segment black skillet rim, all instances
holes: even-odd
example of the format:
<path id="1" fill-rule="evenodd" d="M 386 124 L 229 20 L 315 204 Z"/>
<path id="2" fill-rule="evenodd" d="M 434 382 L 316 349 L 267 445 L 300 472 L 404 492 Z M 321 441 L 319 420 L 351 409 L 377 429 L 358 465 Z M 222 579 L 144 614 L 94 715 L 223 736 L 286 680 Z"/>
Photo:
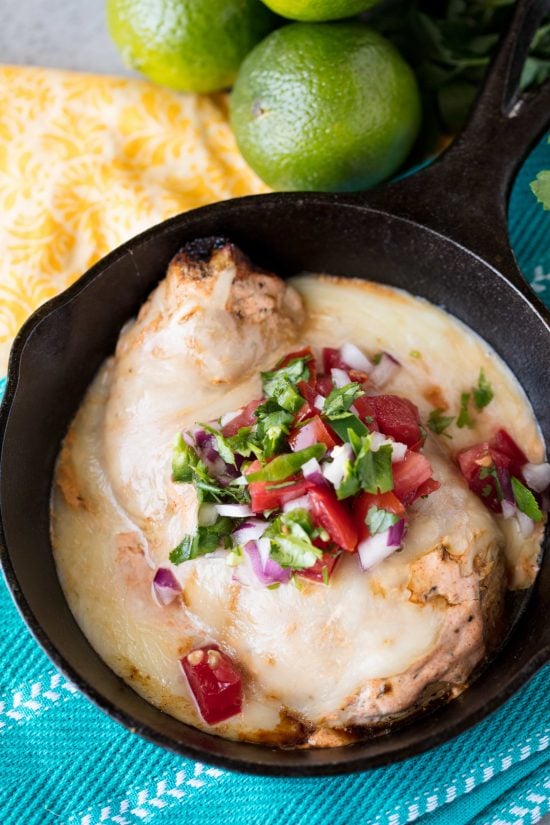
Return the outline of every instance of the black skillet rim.
<path id="1" fill-rule="evenodd" d="M 470 729 L 500 707 L 546 664 L 548 657 L 544 649 L 522 666 L 501 692 L 485 705 L 447 727 L 445 731 L 427 735 L 420 740 L 395 752 L 353 758 L 354 746 L 334 749 L 340 756 L 345 753 L 350 759 L 317 765 L 297 764 L 275 764 L 231 756 L 222 756 L 197 746 L 188 746 L 169 737 L 138 721 L 107 699 L 76 672 L 52 643 L 35 616 L 18 582 L 7 547 L 0 512 L 0 561 L 8 589 L 20 614 L 35 640 L 50 659 L 93 704 L 132 733 L 137 733 L 146 740 L 174 753 L 233 771 L 257 775 L 281 777 L 309 777 L 337 775 L 364 772 L 411 758 L 450 741 Z M 76 299 L 103 270 L 132 250 L 133 245 L 149 240 L 182 221 L 193 220 L 195 213 L 214 212 L 224 208 L 228 202 L 220 202 L 175 216 L 131 238 L 96 263 L 72 285 L 36 310 L 25 323 L 15 338 L 10 354 L 5 392 L 0 411 L 0 444 L 3 448 L 6 427 L 19 381 L 19 362 L 27 340 L 38 325 L 52 312 Z M 299 199 L 324 205 L 336 204 L 364 211 L 379 211 L 335 195 L 315 193 L 274 193 L 267 195 L 251 196 L 235 199 L 231 202 L 253 202 L 260 198 L 264 202 L 283 203 L 290 197 L 295 204 Z M 526 282 L 522 290 L 483 259 L 512 290 L 521 294 L 532 310 L 550 326 L 550 312 L 531 294 Z M 425 225 L 425 230 L 477 257 L 472 251 Z M 287 750 L 261 746 L 266 752 L 290 754 Z M 393 215 L 399 221 L 417 225 L 413 220 Z M 247 743 L 236 743 L 245 750 Z"/>

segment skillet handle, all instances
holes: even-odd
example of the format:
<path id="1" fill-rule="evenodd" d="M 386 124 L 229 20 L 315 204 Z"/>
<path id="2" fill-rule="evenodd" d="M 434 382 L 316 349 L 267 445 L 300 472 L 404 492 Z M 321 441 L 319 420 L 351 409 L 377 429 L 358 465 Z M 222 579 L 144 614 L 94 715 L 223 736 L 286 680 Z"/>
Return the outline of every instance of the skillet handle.
<path id="1" fill-rule="evenodd" d="M 502 39 L 464 129 L 446 151 L 422 171 L 394 183 L 344 199 L 393 213 L 420 222 L 470 249 L 505 274 L 523 290 L 525 285 L 508 242 L 506 211 L 509 194 L 514 177 L 525 155 L 550 123 L 550 79 L 535 90 L 519 95 L 520 76 L 534 35 L 544 15 L 550 11 L 550 0 L 518 0 L 508 32 Z"/>

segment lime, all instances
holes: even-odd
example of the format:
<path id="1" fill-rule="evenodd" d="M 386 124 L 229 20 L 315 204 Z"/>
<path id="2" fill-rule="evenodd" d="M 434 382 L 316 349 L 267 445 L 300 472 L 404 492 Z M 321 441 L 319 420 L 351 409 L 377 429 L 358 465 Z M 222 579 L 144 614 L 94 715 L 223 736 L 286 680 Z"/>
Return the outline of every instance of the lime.
<path id="1" fill-rule="evenodd" d="M 312 22 L 335 20 L 353 16 L 375 4 L 378 0 L 263 0 L 268 7 L 284 17 L 299 21 Z"/>
<path id="2" fill-rule="evenodd" d="M 241 66 L 231 99 L 231 122 L 241 153 L 252 168 L 271 188 L 340 191 L 350 191 L 372 186 L 394 172 L 408 155 L 418 131 L 421 111 L 418 88 L 412 71 L 394 47 L 385 38 L 359 22 L 319 24 L 294 23 L 273 32 L 249 54 Z"/>
<path id="3" fill-rule="evenodd" d="M 126 64 L 141 72 L 153 81 L 176 90 L 205 93 L 220 90 L 233 84 L 239 65 L 246 55 L 277 23 L 277 19 L 260 0 L 107 0 L 107 22 L 110 33 Z"/>

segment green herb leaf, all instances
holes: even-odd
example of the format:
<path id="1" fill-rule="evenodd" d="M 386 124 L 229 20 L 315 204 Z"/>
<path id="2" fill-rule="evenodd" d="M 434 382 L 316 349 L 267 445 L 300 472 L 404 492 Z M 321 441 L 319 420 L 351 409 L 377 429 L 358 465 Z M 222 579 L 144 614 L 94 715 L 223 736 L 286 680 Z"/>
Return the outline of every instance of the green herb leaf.
<path id="1" fill-rule="evenodd" d="M 490 403 L 494 396 L 492 388 L 485 376 L 483 368 L 481 368 L 480 371 L 477 387 L 472 389 L 473 398 L 475 406 L 479 411 Z"/>
<path id="2" fill-rule="evenodd" d="M 340 499 L 344 499 L 357 494 L 361 488 L 356 469 L 355 461 L 347 460 L 344 465 L 344 473 L 340 485 L 336 490 L 337 498 Z"/>
<path id="3" fill-rule="evenodd" d="M 479 474 L 479 478 L 482 480 L 488 478 L 492 478 L 494 481 L 494 487 L 498 500 L 502 501 L 504 497 L 502 488 L 495 466 L 494 465 L 487 467 L 481 467 Z M 484 491 L 488 486 L 490 491 L 487 495 L 489 495 L 492 490 L 491 485 L 485 485 L 482 491 L 482 495 L 485 495 Z"/>
<path id="4" fill-rule="evenodd" d="M 311 539 L 315 532 L 309 515 L 304 509 L 296 509 L 278 516 L 270 525 L 262 536 L 271 540 L 270 557 L 282 567 L 297 570 L 307 569 L 315 564 L 318 559 L 322 557 L 322 550 L 314 546 Z"/>
<path id="5" fill-rule="evenodd" d="M 377 451 L 373 451 L 369 448 L 361 450 L 356 461 L 356 470 L 360 485 L 363 490 L 372 493 L 383 493 L 393 490 L 392 455 L 392 447 L 388 444 L 380 447 Z"/>
<path id="6" fill-rule="evenodd" d="M 369 529 L 371 535 L 384 532 L 399 521 L 399 517 L 395 514 L 382 508 L 378 508 L 376 505 L 372 505 L 369 509 L 365 518 L 365 522 Z"/>
<path id="7" fill-rule="evenodd" d="M 276 409 L 263 409 L 255 412 L 258 419 L 256 431 L 256 437 L 263 449 L 265 458 L 270 458 L 276 453 L 284 449 L 286 445 L 286 437 L 289 433 L 294 418 L 292 414 L 276 405 Z M 275 406 L 273 400 L 271 400 L 271 407 Z M 268 405 L 260 405 L 265 408 Z"/>
<path id="8" fill-rule="evenodd" d="M 275 482 L 284 480 L 295 473 L 308 461 L 313 458 L 320 459 L 326 451 L 326 446 L 323 444 L 314 444 L 302 450 L 291 453 L 282 454 L 276 457 L 261 469 L 247 476 L 248 482 L 269 481 Z"/>
<path id="9" fill-rule="evenodd" d="M 296 358 L 280 369 L 261 373 L 263 390 L 266 397 L 275 399 L 280 407 L 292 413 L 296 412 L 304 405 L 304 400 L 295 385 L 300 381 L 309 379 L 310 373 L 307 363 L 310 359 Z"/>
<path id="10" fill-rule="evenodd" d="M 224 500 L 234 501 L 240 503 L 247 503 L 251 500 L 246 484 L 235 481 L 223 487 L 210 475 L 206 466 L 192 447 L 187 444 L 180 433 L 176 438 L 174 446 L 172 466 L 172 477 L 175 482 L 184 483 L 192 483 L 195 487 L 200 502 L 220 502 Z"/>
<path id="11" fill-rule="evenodd" d="M 335 388 L 331 391 L 324 404 L 323 409 L 323 413 L 328 417 L 341 415 L 343 413 L 347 413 L 355 401 L 364 394 L 364 391 L 359 383 L 352 382 L 341 388 Z"/>
<path id="12" fill-rule="evenodd" d="M 471 393 L 467 392 L 463 392 L 461 395 L 461 401 L 459 414 L 456 421 L 457 427 L 462 428 L 465 426 L 472 428 L 474 423 L 468 412 L 468 408 L 471 396 Z"/>
<path id="13" fill-rule="evenodd" d="M 518 509 L 534 521 L 537 522 L 541 521 L 543 516 L 538 504 L 532 492 L 520 481 L 512 475 L 511 480 L 512 489 L 515 501 Z"/>
<path id="14" fill-rule="evenodd" d="M 449 438 L 453 437 L 445 431 L 454 420 L 454 416 L 447 416 L 443 414 L 444 410 L 441 408 L 435 408 L 430 412 L 427 423 L 430 430 L 431 430 L 437 434 L 441 434 Z"/>
<path id="15" fill-rule="evenodd" d="M 328 569 L 325 565 L 322 569 L 323 584 L 324 583 L 327 587 L 329 583 L 329 576 Z"/>
<path id="16" fill-rule="evenodd" d="M 220 546 L 231 547 L 230 535 L 235 526 L 235 520 L 227 517 L 218 518 L 215 524 L 207 526 L 198 526 L 196 533 L 185 535 L 179 545 L 170 552 L 169 559 L 173 564 L 178 565 L 185 562 L 213 552 Z"/>

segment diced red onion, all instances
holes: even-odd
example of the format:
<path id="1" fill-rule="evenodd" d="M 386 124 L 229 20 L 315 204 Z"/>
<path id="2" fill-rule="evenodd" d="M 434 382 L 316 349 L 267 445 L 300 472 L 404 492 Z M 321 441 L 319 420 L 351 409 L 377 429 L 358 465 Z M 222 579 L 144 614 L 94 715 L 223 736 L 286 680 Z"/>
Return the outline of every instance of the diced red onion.
<path id="1" fill-rule="evenodd" d="M 235 545 L 243 545 L 250 541 L 254 541 L 260 538 L 268 527 L 268 522 L 258 519 L 252 519 L 241 524 L 237 530 L 233 531 L 232 536 Z"/>
<path id="2" fill-rule="evenodd" d="M 506 468 L 497 466 L 496 470 L 498 479 L 502 490 L 503 500 L 511 504 L 515 504 L 515 499 L 511 483 L 510 474 Z"/>
<path id="3" fill-rule="evenodd" d="M 243 518 L 255 515 L 248 505 L 244 504 L 215 504 L 215 509 L 220 516 L 225 516 L 231 518 Z"/>
<path id="4" fill-rule="evenodd" d="M 511 503 L 505 499 L 501 503 L 502 512 L 503 518 L 507 519 L 511 518 L 516 515 L 517 509 L 515 503 Z"/>
<path id="5" fill-rule="evenodd" d="M 392 378 L 401 365 L 395 358 L 388 353 L 384 352 L 381 356 L 379 363 L 373 368 L 370 374 L 370 378 L 377 386 L 382 387 Z"/>
<path id="6" fill-rule="evenodd" d="M 399 521 L 389 527 L 388 532 L 387 541 L 387 545 L 396 548 L 400 548 L 402 545 L 405 531 L 406 523 L 404 519 L 400 519 Z"/>
<path id="7" fill-rule="evenodd" d="M 525 538 L 529 537 L 532 533 L 535 525 L 534 521 L 525 514 L 518 509 L 516 513 L 516 517 L 521 534 Z"/>
<path id="8" fill-rule="evenodd" d="M 351 381 L 350 377 L 346 371 L 337 368 L 331 368 L 331 376 L 334 383 L 337 388 L 341 388 L 352 382 Z"/>
<path id="9" fill-rule="evenodd" d="M 396 463 L 403 460 L 405 457 L 408 447 L 406 444 L 399 442 L 391 442 L 392 448 L 392 463 Z"/>
<path id="10" fill-rule="evenodd" d="M 353 456 L 353 450 L 350 444 L 345 443 L 344 445 L 334 447 L 331 454 L 333 459 L 331 463 L 323 462 L 322 472 L 323 476 L 337 489 L 340 485 L 345 473 L 345 466 L 347 462 L 352 460 Z"/>
<path id="11" fill-rule="evenodd" d="M 381 447 L 392 442 L 382 433 L 376 431 L 371 434 L 370 445 L 370 449 L 374 452 L 378 451 Z"/>
<path id="12" fill-rule="evenodd" d="M 358 550 L 363 571 L 370 569 L 393 553 L 401 548 L 406 527 L 405 519 L 401 519 L 384 532 L 375 534 L 364 540 L 358 546 Z"/>
<path id="13" fill-rule="evenodd" d="M 528 462 L 522 466 L 522 473 L 529 488 L 534 491 L 540 493 L 544 492 L 550 485 L 550 464 L 548 463 L 535 464 Z"/>
<path id="14" fill-rule="evenodd" d="M 309 499 L 307 495 L 285 502 L 283 506 L 283 512 L 289 512 L 296 509 L 304 509 L 309 511 L 310 507 L 310 503 Z M 324 480 L 323 478 L 323 483 L 325 483 Z"/>
<path id="15" fill-rule="evenodd" d="M 322 471 L 321 466 L 317 460 L 313 458 L 306 462 L 301 468 L 305 478 L 313 484 L 317 486 L 325 486 L 326 482 Z"/>
<path id="16" fill-rule="evenodd" d="M 371 450 L 374 452 L 378 451 L 382 446 L 389 445 L 392 447 L 392 457 L 391 455 L 392 464 L 403 460 L 408 449 L 407 445 L 400 442 L 396 442 L 379 432 L 375 431 L 371 435 Z"/>
<path id="17" fill-rule="evenodd" d="M 352 343 L 345 343 L 340 349 L 341 360 L 351 368 L 368 373 L 372 370 L 372 364 L 370 361 L 358 347 Z"/>
<path id="18" fill-rule="evenodd" d="M 220 420 L 221 428 L 225 427 L 228 423 L 236 418 L 240 415 L 242 410 L 228 412 L 221 416 Z"/>
<path id="19" fill-rule="evenodd" d="M 317 395 L 314 400 L 314 407 L 318 410 L 323 410 L 326 399 L 325 397 L 321 395 Z"/>
<path id="20" fill-rule="evenodd" d="M 171 570 L 168 568 L 159 567 L 156 572 L 152 584 L 152 592 L 155 599 L 160 606 L 166 606 L 176 599 L 182 590 L 181 585 Z"/>
<path id="21" fill-rule="evenodd" d="M 268 556 L 263 563 L 257 541 L 248 541 L 244 547 L 245 555 L 248 557 L 252 571 L 258 582 L 265 587 L 277 583 L 286 583 L 290 580 L 291 570 L 283 568 L 276 562 Z M 240 565 L 234 570 L 241 583 L 246 583 L 240 579 L 240 574 L 245 574 L 242 578 L 246 577 L 245 571 L 238 569 L 243 565 Z"/>
<path id="22" fill-rule="evenodd" d="M 358 548 L 358 552 L 362 568 L 365 571 L 370 569 L 393 553 L 397 548 L 387 544 L 387 535 L 389 531 L 373 535 L 359 543 Z"/>

